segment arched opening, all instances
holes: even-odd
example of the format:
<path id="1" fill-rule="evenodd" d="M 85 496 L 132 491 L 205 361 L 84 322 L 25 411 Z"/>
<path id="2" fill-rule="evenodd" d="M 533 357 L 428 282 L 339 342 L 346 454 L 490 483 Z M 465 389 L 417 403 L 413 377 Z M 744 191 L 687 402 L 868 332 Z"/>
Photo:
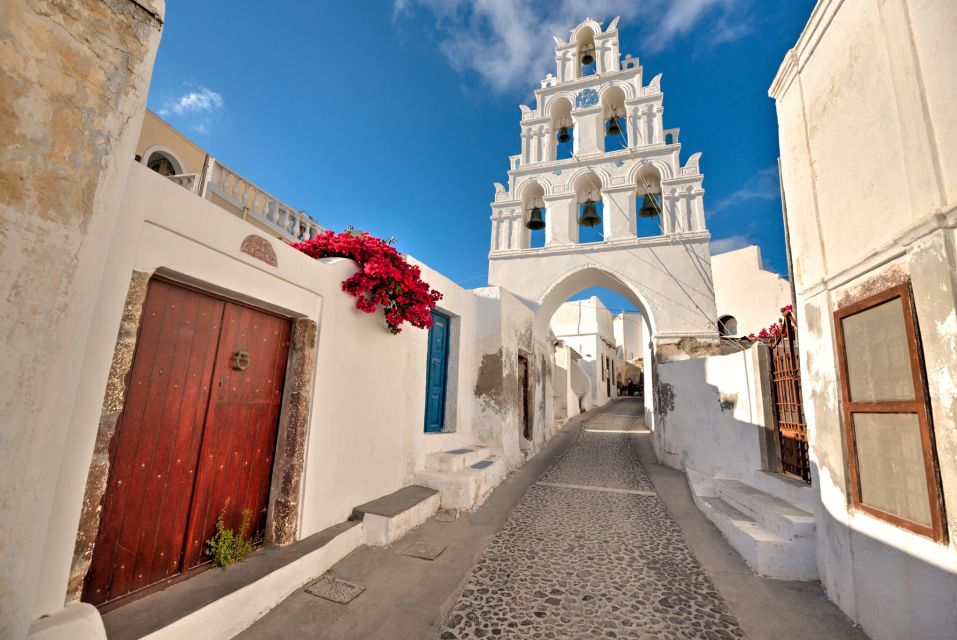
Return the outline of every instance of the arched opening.
<path id="1" fill-rule="evenodd" d="M 597 69 L 597 53 L 595 45 L 593 30 L 589 27 L 583 27 L 578 32 L 576 36 L 578 68 L 578 78 L 594 75 Z"/>
<path id="2" fill-rule="evenodd" d="M 598 267 L 585 264 L 558 278 L 542 297 L 535 319 L 536 333 L 553 336 L 556 347 L 556 365 L 565 368 L 565 374 L 554 378 L 567 386 L 557 388 L 555 395 L 560 402 L 563 390 L 569 417 L 580 410 L 589 410 L 616 398 L 630 396 L 638 415 L 644 416 L 646 426 L 652 427 L 653 394 L 652 341 L 654 323 L 642 296 L 635 285 L 616 274 Z M 629 317 L 628 333 L 621 332 L 618 318 Z"/>
<path id="3" fill-rule="evenodd" d="M 636 210 L 637 214 L 636 227 L 638 237 L 651 237 L 663 235 L 664 213 L 663 203 L 661 195 L 661 175 L 658 169 L 652 165 L 645 165 L 640 168 L 636 175 Z"/>
<path id="4" fill-rule="evenodd" d="M 147 158 L 145 164 L 151 170 L 165 177 L 176 175 L 180 175 L 184 173 L 182 165 L 174 155 L 168 152 L 158 150 L 150 153 Z"/>
<path id="5" fill-rule="evenodd" d="M 558 98 L 552 103 L 550 111 L 551 127 L 553 132 L 552 143 L 555 153 L 551 156 L 556 160 L 568 159 L 573 157 L 574 141 L 574 128 L 571 116 L 572 104 L 567 98 Z"/>
<path id="6" fill-rule="evenodd" d="M 577 211 L 578 243 L 593 243 L 605 241 L 601 230 L 604 210 L 601 181 L 595 173 L 589 171 L 579 176 L 573 184 L 578 204 Z"/>
<path id="7" fill-rule="evenodd" d="M 528 182 L 522 191 L 523 219 L 528 240 L 524 248 L 540 248 L 545 246 L 547 218 L 547 213 L 544 201 L 544 188 L 536 181 Z"/>
<path id="8" fill-rule="evenodd" d="M 602 95 L 604 138 L 604 151 L 609 152 L 628 148 L 627 139 L 625 101 L 624 91 L 620 87 L 614 86 L 605 91 Z"/>
<path id="9" fill-rule="evenodd" d="M 720 336 L 725 337 L 736 337 L 738 334 L 738 329 L 736 317 L 729 315 L 724 315 L 719 318 L 718 325 Z"/>
<path id="10" fill-rule="evenodd" d="M 669 145 L 674 144 L 674 134 L 672 133 L 668 133 L 666 134 L 665 135 L 665 144 Z"/>

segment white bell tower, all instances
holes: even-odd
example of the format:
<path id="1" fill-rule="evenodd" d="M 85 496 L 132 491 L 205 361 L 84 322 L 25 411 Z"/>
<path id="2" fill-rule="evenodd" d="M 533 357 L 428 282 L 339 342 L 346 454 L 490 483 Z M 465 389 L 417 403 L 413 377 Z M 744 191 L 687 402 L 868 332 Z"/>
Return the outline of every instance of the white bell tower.
<path id="1" fill-rule="evenodd" d="M 535 108 L 521 105 L 521 153 L 511 156 L 507 187 L 495 183 L 488 280 L 537 305 L 536 334 L 545 337 L 550 316 L 567 297 L 589 286 L 604 286 L 625 294 L 642 310 L 656 349 L 667 343 L 688 345 L 687 339 L 714 342 L 718 336 L 710 265 L 709 234 L 705 224 L 700 153 L 692 154 L 682 167 L 677 129 L 663 129 L 663 97 L 658 74 L 646 86 L 638 58 L 620 55 L 617 17 L 603 31 L 601 23 L 589 18 L 573 29 L 567 42 L 555 36 L 556 71 L 547 75 L 535 91 Z M 579 241 L 580 221 L 597 225 L 601 241 L 585 243 Z M 539 215 L 544 219 L 544 246 L 532 248 L 529 221 L 535 228 Z M 657 234 L 639 238 L 637 220 L 639 215 L 657 221 Z"/>

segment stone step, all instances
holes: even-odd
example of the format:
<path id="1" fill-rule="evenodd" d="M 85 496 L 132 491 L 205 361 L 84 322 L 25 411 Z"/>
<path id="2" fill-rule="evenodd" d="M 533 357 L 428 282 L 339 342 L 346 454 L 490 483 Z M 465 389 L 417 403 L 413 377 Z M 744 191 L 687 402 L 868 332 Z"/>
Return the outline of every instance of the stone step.
<path id="1" fill-rule="evenodd" d="M 722 533 L 729 543 L 741 556 L 749 567 L 757 574 L 768 577 L 793 580 L 814 580 L 818 578 L 817 571 L 814 538 L 785 539 L 719 497 L 695 496 L 695 501 L 701 511 Z"/>
<path id="2" fill-rule="evenodd" d="M 817 499 L 815 491 L 812 486 L 799 479 L 780 473 L 765 471 L 753 472 L 750 477 L 745 479 L 747 483 L 767 493 L 782 499 L 810 513 L 814 512 Z"/>
<path id="3" fill-rule="evenodd" d="M 427 454 L 425 467 L 427 471 L 444 472 L 453 472 L 458 471 L 489 457 L 490 453 L 488 448 L 480 446 L 471 446 L 445 451 L 437 451 Z"/>
<path id="4" fill-rule="evenodd" d="M 788 540 L 799 538 L 814 538 L 816 527 L 814 515 L 780 498 L 767 493 L 738 480 L 729 478 L 716 478 L 713 482 L 714 493 L 727 503 L 746 514 L 766 528 Z"/>
<path id="5" fill-rule="evenodd" d="M 490 456 L 455 471 L 439 471 L 427 470 L 418 472 L 413 476 L 416 483 L 437 490 L 441 495 L 441 509 L 446 511 L 453 510 L 471 510 L 481 505 L 492 489 L 504 479 L 506 472 L 505 463 L 496 457 Z"/>
<path id="6" fill-rule="evenodd" d="M 363 543 L 372 546 L 385 546 L 395 541 L 436 514 L 439 508 L 441 499 L 438 491 L 432 488 L 416 485 L 410 485 L 392 493 L 354 508 L 351 519 L 363 521 Z"/>

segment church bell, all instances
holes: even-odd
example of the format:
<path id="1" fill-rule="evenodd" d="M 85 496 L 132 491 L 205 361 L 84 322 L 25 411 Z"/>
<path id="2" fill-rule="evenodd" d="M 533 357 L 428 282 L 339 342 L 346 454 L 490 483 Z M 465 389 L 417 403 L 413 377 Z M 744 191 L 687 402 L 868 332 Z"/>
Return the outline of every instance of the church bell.
<path id="1" fill-rule="evenodd" d="M 644 194 L 642 205 L 638 213 L 639 217 L 644 218 L 655 218 L 660 214 L 654 198 L 653 194 Z"/>
<path id="2" fill-rule="evenodd" d="M 567 143 L 571 138 L 567 127 L 562 126 L 559 131 L 557 138 L 560 143 Z"/>
<path id="3" fill-rule="evenodd" d="M 594 47 L 590 47 L 583 50 L 581 54 L 581 63 L 584 65 L 588 65 L 592 64 L 595 60 L 594 55 Z"/>
<path id="4" fill-rule="evenodd" d="M 601 220 L 597 213 L 596 206 L 596 202 L 592 200 L 589 200 L 584 203 L 581 216 L 578 221 L 579 225 L 589 227 L 593 227 L 599 224 Z"/>
<path id="5" fill-rule="evenodd" d="M 606 130 L 606 134 L 612 136 L 619 136 L 622 132 L 618 120 L 617 116 L 612 115 L 607 126 Z"/>
<path id="6" fill-rule="evenodd" d="M 536 206 L 531 209 L 529 217 L 526 223 L 526 227 L 531 230 L 540 230 L 546 227 L 543 217 L 542 208 Z"/>

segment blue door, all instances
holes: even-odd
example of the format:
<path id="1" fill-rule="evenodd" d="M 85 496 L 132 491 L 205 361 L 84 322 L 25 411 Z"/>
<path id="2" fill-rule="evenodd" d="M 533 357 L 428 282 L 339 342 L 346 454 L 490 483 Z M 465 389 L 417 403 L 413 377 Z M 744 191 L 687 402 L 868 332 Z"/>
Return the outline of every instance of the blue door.
<path id="1" fill-rule="evenodd" d="M 425 416 L 425 432 L 441 432 L 444 426 L 447 372 L 448 364 L 450 317 L 433 310 L 432 315 L 433 324 L 429 332 L 428 365 L 426 385 L 427 392 Z"/>

